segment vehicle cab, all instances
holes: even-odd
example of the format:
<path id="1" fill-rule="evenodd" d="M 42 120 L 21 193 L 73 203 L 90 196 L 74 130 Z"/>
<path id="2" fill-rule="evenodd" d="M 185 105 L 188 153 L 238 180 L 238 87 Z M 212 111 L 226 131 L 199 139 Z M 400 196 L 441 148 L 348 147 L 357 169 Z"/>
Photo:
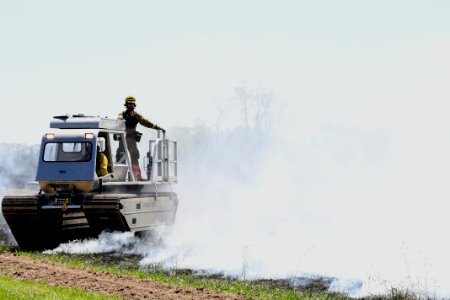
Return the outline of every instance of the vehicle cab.
<path id="1" fill-rule="evenodd" d="M 75 115 L 73 116 L 56 116 L 50 123 L 51 130 L 42 137 L 36 180 L 43 191 L 47 193 L 72 190 L 82 192 L 92 191 L 99 187 L 102 181 L 134 181 L 135 179 L 130 169 L 130 158 L 125 143 L 120 142 L 125 139 L 125 122 L 121 120 L 93 117 L 87 117 L 83 115 Z M 108 164 L 107 168 L 108 172 L 105 176 L 99 177 L 96 172 L 98 150 L 107 156 Z"/>

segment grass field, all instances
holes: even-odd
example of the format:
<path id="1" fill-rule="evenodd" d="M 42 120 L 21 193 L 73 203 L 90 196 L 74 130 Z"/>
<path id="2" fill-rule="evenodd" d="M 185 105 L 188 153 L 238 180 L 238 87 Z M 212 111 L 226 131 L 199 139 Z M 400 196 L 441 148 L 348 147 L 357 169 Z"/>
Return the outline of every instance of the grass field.
<path id="1" fill-rule="evenodd" d="M 320 284 L 320 280 L 303 287 L 293 287 L 285 281 L 277 280 L 251 281 L 244 281 L 224 276 L 220 274 L 198 274 L 189 269 L 173 269 L 169 270 L 154 266 L 143 269 L 137 264 L 138 258 L 114 255 L 83 255 L 45 254 L 37 252 L 29 252 L 17 251 L 13 248 L 2 248 L 0 251 L 15 251 L 17 255 L 29 257 L 39 260 L 47 260 L 62 263 L 72 268 L 82 268 L 139 278 L 149 279 L 155 281 L 169 284 L 173 286 L 186 286 L 196 288 L 205 288 L 217 291 L 244 295 L 249 298 L 258 299 L 354 299 L 346 295 L 327 291 L 325 286 Z M 15 280 L 2 277 L 0 281 L 0 299 L 120 299 L 92 294 L 74 289 L 61 288 L 26 282 L 19 282 L 24 287 L 19 287 Z M 364 298 L 373 300 L 378 299 L 414 300 L 427 298 L 420 297 L 408 291 L 392 289 L 389 294 Z"/>
<path id="2" fill-rule="evenodd" d="M 0 276 L 0 299 L 5 300 L 28 300 L 53 299 L 57 300 L 64 299 L 108 300 L 121 299 L 117 297 L 101 295 L 91 293 L 73 288 L 66 288 L 55 286 L 50 286 L 45 284 L 32 282 L 30 281 L 16 280 L 8 277 Z"/>
<path id="3" fill-rule="evenodd" d="M 192 270 L 182 269 L 164 270 L 157 267 L 151 267 L 144 269 L 139 268 L 135 263 L 126 263 L 126 259 L 122 257 L 117 260 L 100 255 L 74 255 L 48 254 L 25 252 L 19 252 L 20 255 L 30 256 L 36 259 L 45 259 L 70 265 L 71 267 L 85 268 L 89 268 L 94 270 L 119 274 L 139 278 L 150 279 L 154 281 L 162 282 L 177 286 L 188 286 L 196 288 L 207 288 L 212 290 L 237 294 L 242 294 L 250 298 L 266 299 L 350 299 L 349 297 L 335 293 L 331 293 L 324 291 L 319 288 L 306 287 L 302 289 L 292 287 L 283 282 L 273 281 L 258 282 L 244 281 L 239 280 L 222 276 L 218 274 L 201 275 L 195 274 Z"/>

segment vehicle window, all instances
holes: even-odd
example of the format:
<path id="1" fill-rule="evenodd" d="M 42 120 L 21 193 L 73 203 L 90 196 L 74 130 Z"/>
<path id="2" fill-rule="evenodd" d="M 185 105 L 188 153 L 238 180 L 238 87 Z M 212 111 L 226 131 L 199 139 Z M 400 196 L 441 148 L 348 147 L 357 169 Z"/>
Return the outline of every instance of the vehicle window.
<path id="1" fill-rule="evenodd" d="M 62 143 L 62 151 L 65 152 L 81 152 L 82 147 L 82 143 Z M 84 142 L 83 144 L 85 144 Z"/>
<path id="2" fill-rule="evenodd" d="M 45 145 L 43 159 L 47 162 L 83 162 L 90 161 L 92 156 L 92 143 L 88 142 L 50 142 Z"/>

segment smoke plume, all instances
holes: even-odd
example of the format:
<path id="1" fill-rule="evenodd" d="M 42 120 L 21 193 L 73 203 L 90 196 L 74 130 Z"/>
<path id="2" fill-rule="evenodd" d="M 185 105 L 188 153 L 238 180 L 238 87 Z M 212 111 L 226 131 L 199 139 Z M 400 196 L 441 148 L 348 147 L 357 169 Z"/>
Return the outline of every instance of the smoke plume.
<path id="1" fill-rule="evenodd" d="M 175 187 L 179 200 L 178 214 L 174 226 L 162 234 L 163 239 L 160 243 L 140 241 L 128 234 L 106 233 L 95 240 L 81 241 L 62 245 L 53 252 L 83 253 L 121 251 L 142 255 L 141 265 L 153 264 L 222 273 L 246 279 L 263 278 L 294 278 L 319 275 L 335 278 L 330 288 L 356 296 L 388 293 L 392 287 L 407 290 L 421 296 L 450 297 L 449 273 L 450 267 L 448 256 L 450 245 L 446 238 L 450 224 L 447 214 L 450 174 L 450 141 L 446 119 L 421 105 L 404 106 L 398 103 L 391 107 L 389 114 L 366 120 L 342 118 L 341 122 L 319 120 L 302 128 L 294 123 L 284 136 L 270 128 L 283 128 L 270 113 L 277 111 L 267 97 L 271 93 L 253 93 L 243 87 L 237 91 L 239 113 L 221 114 L 215 127 L 199 123 L 194 127 L 179 127 L 168 130 L 169 137 L 179 141 L 179 184 Z M 241 118 L 234 126 L 224 126 L 229 115 Z"/>

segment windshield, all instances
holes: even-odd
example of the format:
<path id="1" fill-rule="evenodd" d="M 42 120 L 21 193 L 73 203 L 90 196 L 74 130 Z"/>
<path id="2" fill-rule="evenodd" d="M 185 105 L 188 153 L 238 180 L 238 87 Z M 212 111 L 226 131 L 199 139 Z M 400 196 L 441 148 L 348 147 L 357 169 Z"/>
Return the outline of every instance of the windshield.
<path id="1" fill-rule="evenodd" d="M 47 162 L 86 162 L 91 160 L 92 154 L 92 143 L 88 142 L 50 142 L 45 144 L 44 152 L 43 156 L 43 160 Z"/>

